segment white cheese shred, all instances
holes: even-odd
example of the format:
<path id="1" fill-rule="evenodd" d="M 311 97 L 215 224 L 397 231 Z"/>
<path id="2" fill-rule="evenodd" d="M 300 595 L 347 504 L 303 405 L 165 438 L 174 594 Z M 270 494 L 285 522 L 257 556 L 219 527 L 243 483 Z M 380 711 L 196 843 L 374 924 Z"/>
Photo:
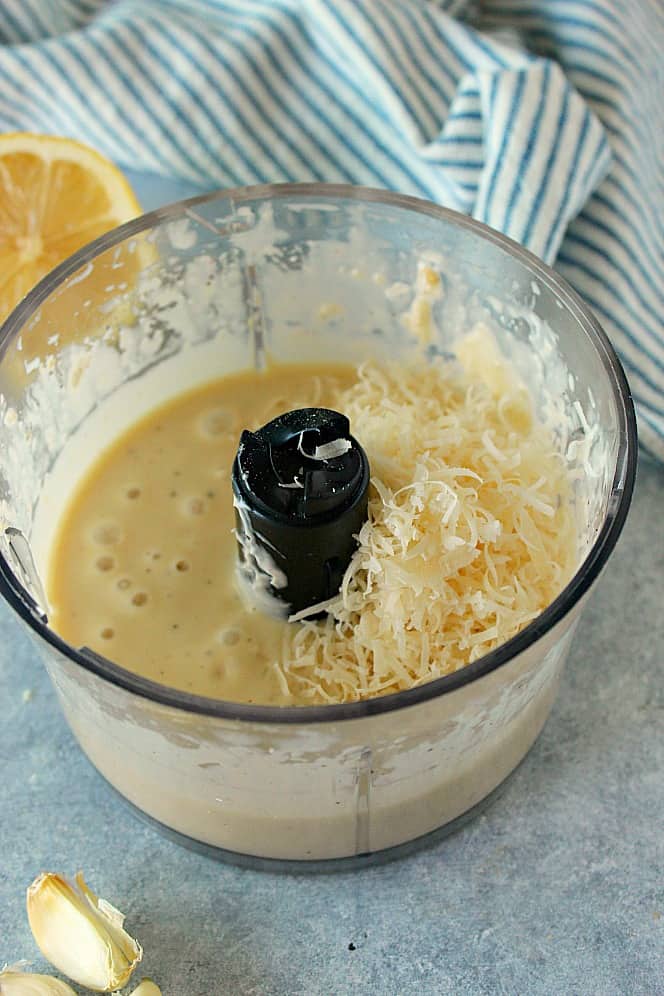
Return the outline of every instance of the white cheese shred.
<path id="1" fill-rule="evenodd" d="M 301 619 L 288 629 L 281 657 L 283 683 L 300 703 L 347 702 L 406 689 L 458 670 L 512 637 L 546 608 L 570 579 L 576 566 L 576 533 L 568 472 L 549 431 L 535 418 L 529 393 L 509 367 L 492 353 L 487 331 L 480 328 L 471 333 L 458 353 L 461 363 L 446 361 L 381 366 L 371 363 L 360 368 L 357 384 L 339 392 L 335 407 L 349 416 L 353 432 L 367 452 L 372 472 L 368 519 L 360 530 L 358 548 L 345 575 L 339 594 L 325 605 L 329 614 L 322 620 Z M 481 357 L 492 356 L 484 377 Z"/>

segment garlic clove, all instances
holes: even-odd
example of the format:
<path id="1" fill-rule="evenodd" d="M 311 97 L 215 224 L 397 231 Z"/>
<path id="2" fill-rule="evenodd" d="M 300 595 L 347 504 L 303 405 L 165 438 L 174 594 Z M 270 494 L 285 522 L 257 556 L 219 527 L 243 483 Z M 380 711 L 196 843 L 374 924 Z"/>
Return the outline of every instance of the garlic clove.
<path id="1" fill-rule="evenodd" d="M 32 933 L 44 957 L 62 973 L 88 989 L 104 992 L 124 988 L 143 953 L 141 947 L 123 928 L 124 917 L 115 907 L 95 895 L 85 882 L 81 873 L 77 874 L 75 884 L 55 873 L 42 873 L 27 889 L 27 913 Z"/>
<path id="2" fill-rule="evenodd" d="M 131 994 L 131 996 L 162 996 L 160 988 L 150 978 L 145 978 Z"/>
<path id="3" fill-rule="evenodd" d="M 0 996 L 75 996 L 74 991 L 65 982 L 49 976 L 13 970 L 13 969 L 3 969 L 0 973 Z"/>

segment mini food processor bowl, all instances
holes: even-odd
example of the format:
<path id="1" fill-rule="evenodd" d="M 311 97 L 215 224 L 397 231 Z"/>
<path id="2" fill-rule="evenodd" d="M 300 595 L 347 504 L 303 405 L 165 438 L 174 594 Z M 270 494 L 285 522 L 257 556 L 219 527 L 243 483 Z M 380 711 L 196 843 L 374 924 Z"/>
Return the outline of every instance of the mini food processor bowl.
<path id="1" fill-rule="evenodd" d="M 618 540 L 631 501 L 638 445 L 632 400 L 620 362 L 591 312 L 561 278 L 520 246 L 474 220 L 416 198 L 343 185 L 297 184 L 243 188 L 194 198 L 145 215 L 96 240 L 53 271 L 21 303 L 0 331 L 0 592 L 35 639 L 71 728 L 85 753 L 109 783 L 142 813 L 181 839 L 225 857 L 256 863 L 321 862 L 387 852 L 455 823 L 489 796 L 517 766 L 537 737 L 549 713 L 581 608 Z M 89 651 L 68 645 L 49 627 L 42 578 L 55 523 L 74 482 L 66 466 L 81 468 L 146 410 L 186 388 L 274 357 L 281 361 L 387 359 L 408 354 L 415 346 L 404 319 L 417 296 L 417 268 L 424 263 L 440 273 L 443 292 L 433 304 L 436 334 L 429 353 L 448 354 L 456 336 L 480 320 L 492 329 L 501 350 L 527 382 L 540 415 L 552 422 L 558 448 L 570 469 L 579 534 L 578 570 L 554 602 L 514 638 L 455 673 L 403 692 L 349 704 L 278 708 L 213 700 L 178 691 L 140 677 Z"/>

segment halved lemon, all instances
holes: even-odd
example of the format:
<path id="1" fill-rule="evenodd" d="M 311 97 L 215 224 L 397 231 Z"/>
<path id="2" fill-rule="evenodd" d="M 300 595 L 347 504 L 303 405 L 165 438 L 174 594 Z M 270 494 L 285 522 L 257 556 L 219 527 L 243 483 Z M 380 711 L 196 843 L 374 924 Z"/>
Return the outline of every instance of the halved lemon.
<path id="1" fill-rule="evenodd" d="M 27 133 L 0 134 L 0 321 L 4 320 L 25 294 L 48 272 L 82 246 L 118 225 L 140 214 L 140 206 L 127 180 L 115 165 L 92 148 L 72 139 Z"/>

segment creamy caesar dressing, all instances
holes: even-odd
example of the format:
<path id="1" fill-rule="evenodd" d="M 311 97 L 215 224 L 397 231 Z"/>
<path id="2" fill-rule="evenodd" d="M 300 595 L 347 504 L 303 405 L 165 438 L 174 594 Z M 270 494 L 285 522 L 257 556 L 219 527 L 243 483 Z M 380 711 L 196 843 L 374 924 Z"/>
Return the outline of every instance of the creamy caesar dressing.
<path id="1" fill-rule="evenodd" d="M 499 353 L 486 327 L 477 326 L 458 344 L 458 360 L 351 366 L 276 365 L 231 376 L 175 398 L 128 430 L 94 466 L 63 516 L 51 561 L 48 584 L 52 626 L 70 643 L 88 646 L 131 670 L 169 686 L 218 699 L 277 705 L 347 702 L 406 689 L 456 671 L 517 634 L 552 602 L 573 574 L 578 556 L 569 474 L 548 429 L 537 420 L 528 391 Z M 238 582 L 230 473 L 242 429 L 254 430 L 290 408 L 329 407 L 348 415 L 353 433 L 365 449 L 372 472 L 368 515 L 338 595 L 325 604 L 326 618 L 288 620 L 262 610 L 280 584 L 268 565 L 250 600 Z"/>
<path id="2" fill-rule="evenodd" d="M 354 382 L 357 372 L 350 366 L 275 365 L 263 372 L 250 371 L 225 378 L 175 398 L 126 432 L 104 455 L 81 486 L 64 515 L 50 565 L 48 588 L 52 627 L 73 645 L 90 647 L 127 668 L 169 686 L 216 698 L 290 705 L 295 701 L 277 667 L 287 624 L 271 617 L 242 597 L 236 583 L 236 545 L 230 473 L 242 428 L 256 429 L 287 409 L 314 406 L 331 407 L 341 388 Z"/>

